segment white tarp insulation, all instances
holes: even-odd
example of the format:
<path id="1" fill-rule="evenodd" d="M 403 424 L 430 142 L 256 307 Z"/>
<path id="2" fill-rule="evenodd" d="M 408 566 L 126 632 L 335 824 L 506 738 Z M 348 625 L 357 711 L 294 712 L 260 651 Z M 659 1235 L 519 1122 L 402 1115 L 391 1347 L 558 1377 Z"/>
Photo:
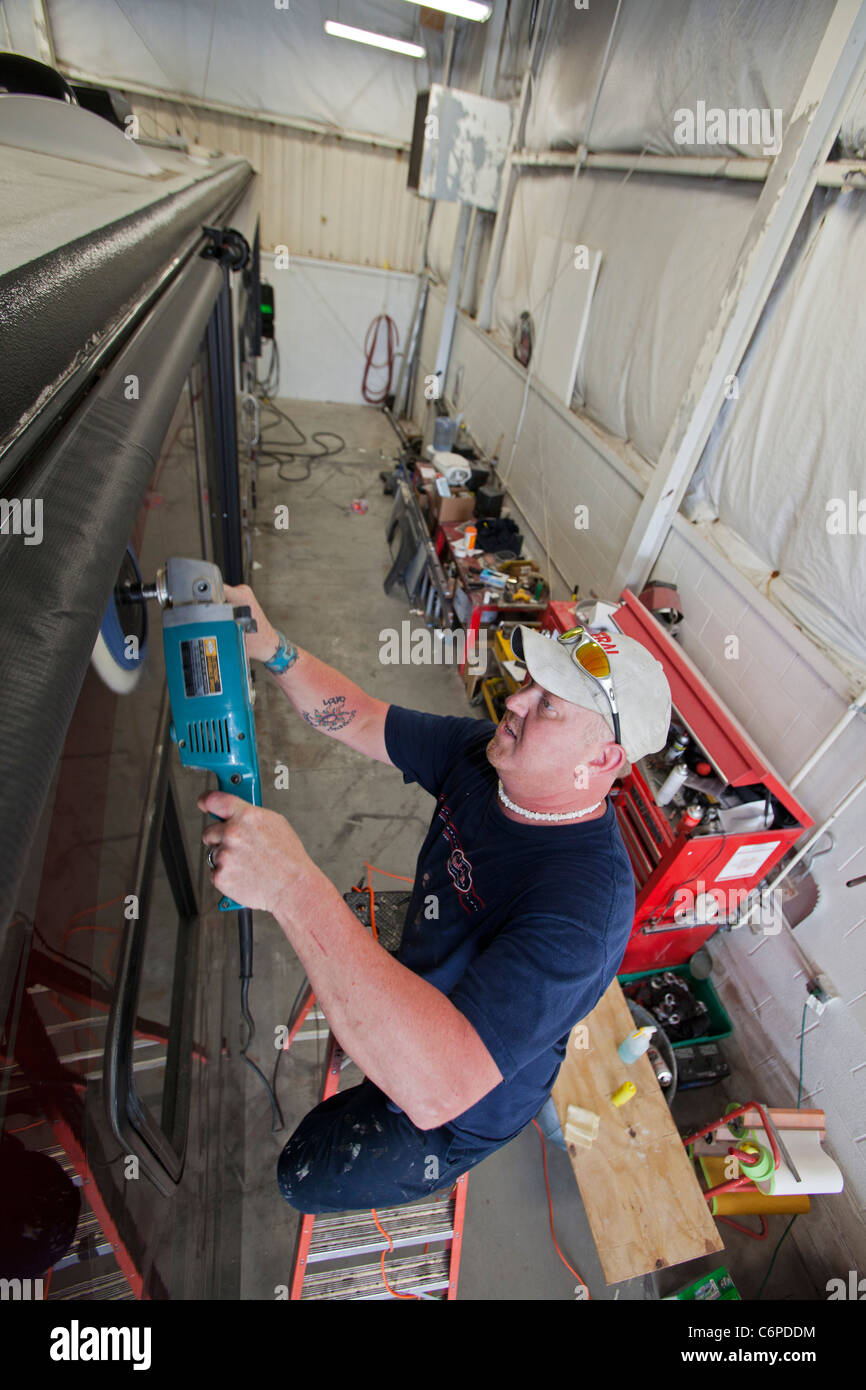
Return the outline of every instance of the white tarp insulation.
<path id="1" fill-rule="evenodd" d="M 866 319 L 862 300 L 863 267 L 866 263 L 866 206 L 863 193 L 817 190 L 738 374 L 738 397 L 725 402 L 682 509 L 691 520 L 715 518 L 735 530 L 784 582 L 784 604 L 796 619 L 866 669 L 866 565 L 863 560 L 866 531 L 866 463 L 864 457 L 863 363 L 866 359 Z"/>
<path id="2" fill-rule="evenodd" d="M 286 8 L 277 8 L 272 0 L 253 6 L 227 0 L 161 0 L 50 0 L 48 7 L 58 58 L 91 74 L 127 80 L 260 111 L 264 111 L 409 141 L 417 91 L 429 84 L 431 73 L 427 63 L 326 35 L 322 26 L 326 17 L 413 42 L 419 42 L 419 12 L 416 6 L 353 0 L 350 17 L 339 14 L 340 4 L 326 8 L 317 0 L 291 0 Z M 438 65 L 442 37 L 424 29 L 424 43 Z"/>
<path id="3" fill-rule="evenodd" d="M 484 283 L 491 249 L 495 220 L 494 215 L 479 210 L 476 214 L 476 225 L 467 255 L 469 259 L 466 271 L 460 304 L 472 317 L 477 316 L 481 290 Z"/>
<path id="4" fill-rule="evenodd" d="M 747 139 L 722 144 L 700 143 L 685 147 L 675 140 L 675 112 L 704 103 L 706 108 L 780 111 L 783 133 L 835 5 L 835 0 L 759 0 L 623 0 L 588 144 L 591 150 L 628 150 L 667 154 L 726 154 L 763 155 L 761 144 Z M 588 120 L 616 7 L 616 0 L 593 0 L 587 9 L 557 3 L 527 127 L 526 146 L 536 149 L 574 147 L 586 141 Z M 866 92 L 850 109 L 842 128 L 843 150 L 860 158 L 866 153 Z"/>
<path id="5" fill-rule="evenodd" d="M 866 669 L 866 568 L 861 559 L 866 515 L 850 514 L 849 493 L 866 500 L 866 466 L 863 461 L 862 361 L 866 360 L 866 319 L 859 290 L 866 261 L 866 204 L 863 193 L 817 190 L 738 376 L 739 398 L 726 402 L 687 500 L 687 515 L 698 520 L 719 519 L 779 578 L 770 596 L 822 641 Z M 531 309 L 536 335 L 542 331 L 548 279 L 532 275 L 539 246 L 551 235 L 603 252 L 573 404 L 655 463 L 678 408 L 703 340 L 713 321 L 761 186 L 650 176 L 631 177 L 590 171 L 579 176 L 524 174 L 517 189 L 495 301 L 495 330 L 508 342 L 521 309 Z"/>
<path id="6" fill-rule="evenodd" d="M 478 210 L 476 214 L 475 225 L 467 246 L 467 263 L 464 274 L 460 306 L 472 316 L 476 315 L 489 257 L 495 220 L 494 215 Z M 441 282 L 447 283 L 449 278 L 460 211 L 459 204 L 437 202 L 434 206 L 427 244 L 427 265 Z"/>
<path id="7" fill-rule="evenodd" d="M 494 305 L 494 327 L 508 342 L 522 309 L 531 311 L 537 340 L 542 330 L 549 280 L 532 276 L 535 257 L 542 239 L 553 235 L 567 245 L 584 245 L 603 253 L 577 383 L 577 401 L 611 433 L 631 441 L 644 457 L 655 463 L 681 400 L 702 343 L 714 319 L 760 191 L 760 185 L 644 176 L 634 177 L 590 171 L 575 178 L 568 173 L 524 175 L 517 188 Z M 569 267 L 565 273 L 579 275 L 587 272 Z"/>
<path id="8" fill-rule="evenodd" d="M 0 46 L 9 51 L 13 51 L 38 60 L 41 56 L 34 26 L 32 0 L 3 0 L 0 10 Z"/>
<path id="9" fill-rule="evenodd" d="M 138 83 L 262 112 L 268 112 L 410 143 L 416 94 L 441 78 L 444 33 L 422 26 L 419 6 L 385 0 L 332 0 L 286 0 L 284 8 L 269 0 L 254 5 L 226 0 L 46 0 L 58 60 L 95 76 Z M 463 24 L 456 31 L 452 82 L 476 90 L 487 25 Z M 324 34 L 326 18 L 423 45 L 427 59 L 414 59 Z"/>

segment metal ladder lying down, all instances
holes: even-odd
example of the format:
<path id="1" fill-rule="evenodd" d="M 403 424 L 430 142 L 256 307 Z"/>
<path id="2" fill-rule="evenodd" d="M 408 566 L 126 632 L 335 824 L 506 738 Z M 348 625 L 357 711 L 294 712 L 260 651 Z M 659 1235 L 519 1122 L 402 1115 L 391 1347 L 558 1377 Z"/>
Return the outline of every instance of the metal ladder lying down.
<path id="1" fill-rule="evenodd" d="M 384 592 L 389 593 L 400 579 L 410 602 L 420 602 L 427 617 L 434 619 L 438 627 L 447 631 L 455 627 L 455 619 L 446 576 L 412 488 L 404 481 L 399 481 L 386 530 L 386 540 L 393 553 L 393 542 L 397 539 L 399 543 L 389 572 L 384 581 Z"/>
<path id="2" fill-rule="evenodd" d="M 456 1300 L 468 1179 L 464 1173 L 450 1190 L 406 1205 L 367 1211 L 302 1216 L 290 1295 L 290 1300 L 376 1300 L 398 1298 Z M 322 1094 L 323 1102 L 337 1093 L 345 1055 L 333 1035 L 329 1034 L 326 1076 Z M 310 987 L 295 1016 L 287 1046 L 298 1036 L 297 1031 L 315 1001 Z M 387 1255 L 392 1250 L 402 1254 Z"/>

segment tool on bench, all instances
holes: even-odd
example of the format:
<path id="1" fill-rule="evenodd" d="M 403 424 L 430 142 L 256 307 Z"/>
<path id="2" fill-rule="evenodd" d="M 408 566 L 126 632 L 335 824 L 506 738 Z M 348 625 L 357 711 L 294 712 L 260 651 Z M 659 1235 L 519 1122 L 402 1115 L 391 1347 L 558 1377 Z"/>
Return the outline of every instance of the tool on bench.
<path id="1" fill-rule="evenodd" d="M 492 587 L 505 589 L 509 583 L 509 576 L 498 570 L 491 567 L 485 567 L 480 570 L 480 577 L 488 586 Z"/>
<path id="2" fill-rule="evenodd" d="M 766 1215 L 776 1212 L 809 1212 L 811 1195 L 840 1193 L 843 1189 L 843 1174 L 821 1145 L 827 1129 L 824 1111 L 771 1108 L 754 1101 L 740 1107 L 733 1103 L 722 1117 L 682 1139 L 687 1150 L 700 1166 L 707 1186 L 704 1196 L 714 1216 L 753 1238 L 763 1239 L 767 1232 Z M 731 1213 L 754 1212 L 760 1216 L 761 1228 L 756 1232 L 731 1219 Z M 731 1179 L 729 1163 L 733 1158 L 737 1175 Z"/>
<path id="3" fill-rule="evenodd" d="M 126 585 L 121 597 L 130 602 L 156 599 L 163 610 L 163 637 L 166 672 L 172 717 L 171 732 L 183 765 L 215 773 L 220 791 L 241 797 L 251 805 L 261 806 L 261 786 L 257 755 L 249 671 L 243 632 L 257 630 L 248 607 L 234 607 L 226 598 L 222 575 L 217 565 L 202 560 L 172 557 L 158 573 L 154 584 Z M 253 953 L 252 910 L 224 897 L 219 902 L 220 911 L 237 911 L 240 961 L 241 1010 L 249 1032 L 241 1054 L 267 1087 L 274 1116 L 274 1129 L 283 1128 L 283 1118 L 269 1082 L 247 1053 L 256 1029 L 248 1005 Z"/>

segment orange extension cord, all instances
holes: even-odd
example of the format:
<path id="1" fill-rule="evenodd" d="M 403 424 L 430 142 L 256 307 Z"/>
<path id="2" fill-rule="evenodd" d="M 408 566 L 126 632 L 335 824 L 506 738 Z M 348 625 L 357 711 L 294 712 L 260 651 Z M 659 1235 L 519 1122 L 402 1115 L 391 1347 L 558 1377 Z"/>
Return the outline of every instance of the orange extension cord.
<path id="1" fill-rule="evenodd" d="M 546 1143 L 543 1131 L 534 1118 L 532 1122 L 539 1134 L 541 1140 L 545 1181 L 547 1193 L 551 1234 L 555 1248 L 559 1257 L 579 1283 L 586 1291 L 586 1299 L 588 1302 L 591 1298 L 588 1287 L 585 1282 L 564 1256 L 557 1241 L 554 1226 L 554 1220 L 553 1205 L 549 1182 L 546 1151 Z"/>
<path id="2" fill-rule="evenodd" d="M 385 1273 L 385 1253 L 384 1249 L 381 1253 L 381 1269 L 383 1282 L 388 1292 L 395 1298 L 406 1300 L 420 1300 L 419 1295 L 413 1293 L 403 1294 L 392 1288 Z M 388 1253 L 392 1252 L 394 1248 L 392 1240 L 381 1224 L 375 1209 L 370 1209 L 375 1223 L 380 1232 L 388 1242 L 389 1248 Z"/>

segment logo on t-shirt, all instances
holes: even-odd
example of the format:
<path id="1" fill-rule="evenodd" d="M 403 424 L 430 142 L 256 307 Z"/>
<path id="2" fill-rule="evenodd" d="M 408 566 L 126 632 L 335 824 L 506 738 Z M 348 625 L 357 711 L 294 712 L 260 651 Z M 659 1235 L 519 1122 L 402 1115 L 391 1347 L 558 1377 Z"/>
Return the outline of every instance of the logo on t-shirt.
<path id="1" fill-rule="evenodd" d="M 440 796 L 438 814 L 443 823 L 443 835 L 451 849 L 447 862 L 447 868 L 450 876 L 459 895 L 459 899 L 465 911 L 472 912 L 485 905 L 473 887 L 472 876 L 472 865 L 463 850 L 457 830 L 444 799 Z"/>
<path id="2" fill-rule="evenodd" d="M 457 849 L 452 852 L 448 860 L 448 871 L 459 893 L 468 892 L 472 886 L 471 867 L 462 850 Z"/>

